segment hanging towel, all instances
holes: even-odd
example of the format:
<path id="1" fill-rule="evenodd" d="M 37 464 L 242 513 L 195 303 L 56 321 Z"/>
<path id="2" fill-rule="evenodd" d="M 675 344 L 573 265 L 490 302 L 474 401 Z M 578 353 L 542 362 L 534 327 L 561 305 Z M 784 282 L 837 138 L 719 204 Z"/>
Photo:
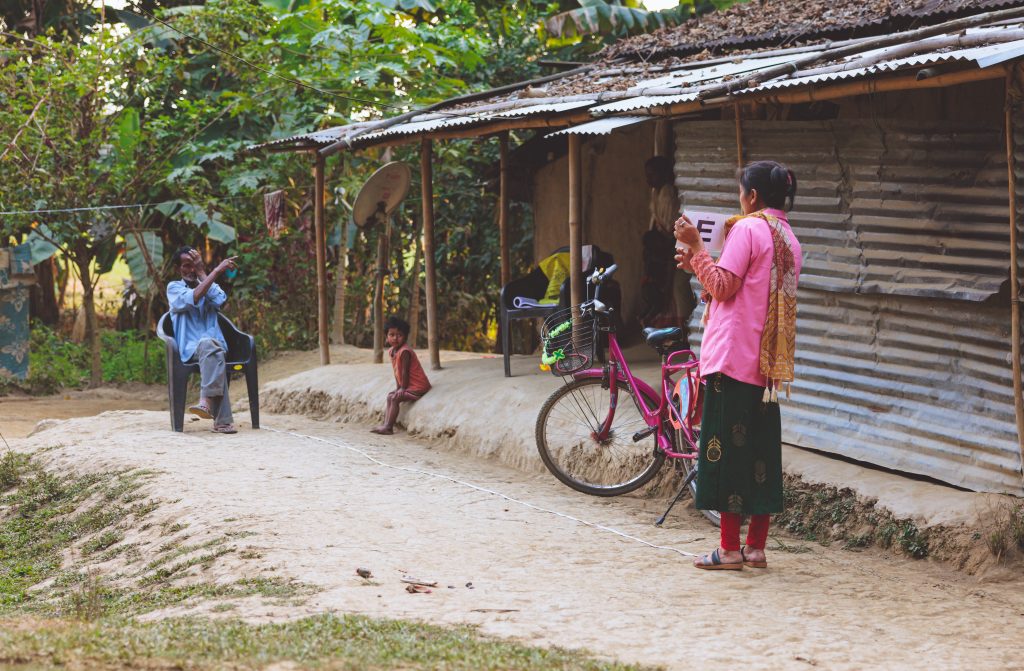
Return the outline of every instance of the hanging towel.
<path id="1" fill-rule="evenodd" d="M 268 231 L 271 237 L 278 238 L 285 225 L 285 201 L 283 189 L 264 194 L 265 219 Z"/>

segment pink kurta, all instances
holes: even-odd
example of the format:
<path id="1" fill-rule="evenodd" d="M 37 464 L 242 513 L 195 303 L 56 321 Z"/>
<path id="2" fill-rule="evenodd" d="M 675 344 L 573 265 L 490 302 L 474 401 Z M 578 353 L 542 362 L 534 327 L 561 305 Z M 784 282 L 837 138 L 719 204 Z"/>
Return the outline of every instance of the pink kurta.
<path id="1" fill-rule="evenodd" d="M 745 217 L 734 225 L 728 235 L 718 266 L 731 272 L 742 280 L 740 287 L 730 298 L 722 301 L 714 300 L 701 344 L 700 359 L 701 376 L 705 377 L 718 372 L 739 381 L 764 387 L 767 381 L 759 369 L 760 342 L 767 314 L 772 257 L 774 249 L 771 231 L 766 221 L 755 217 Z M 767 209 L 767 213 L 779 218 L 782 225 L 791 242 L 798 280 L 802 264 L 800 244 L 789 226 L 786 214 L 783 210 Z"/>

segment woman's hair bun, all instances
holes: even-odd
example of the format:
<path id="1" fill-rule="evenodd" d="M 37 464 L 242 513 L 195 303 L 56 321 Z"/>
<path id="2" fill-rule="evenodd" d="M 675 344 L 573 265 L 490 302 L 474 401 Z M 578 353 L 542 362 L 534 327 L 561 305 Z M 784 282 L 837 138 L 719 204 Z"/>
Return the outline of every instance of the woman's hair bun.
<path id="1" fill-rule="evenodd" d="M 759 161 L 750 163 L 738 171 L 738 179 L 745 191 L 756 190 L 762 200 L 768 207 L 788 210 L 792 208 L 796 193 L 797 181 L 794 172 L 786 167 L 774 161 Z"/>

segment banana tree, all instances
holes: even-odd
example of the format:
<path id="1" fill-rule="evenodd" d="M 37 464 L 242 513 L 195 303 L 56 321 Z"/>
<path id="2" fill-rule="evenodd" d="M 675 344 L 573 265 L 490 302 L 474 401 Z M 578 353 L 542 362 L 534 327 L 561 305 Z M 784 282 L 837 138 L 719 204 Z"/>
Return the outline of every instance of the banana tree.
<path id="1" fill-rule="evenodd" d="M 647 10 L 641 0 L 579 0 L 579 7 L 558 13 L 544 20 L 544 28 L 550 37 L 563 42 L 571 42 L 595 36 L 616 39 L 630 35 L 643 33 L 678 24 L 688 19 L 694 12 L 693 2 L 681 3 L 675 7 L 658 11 Z"/>

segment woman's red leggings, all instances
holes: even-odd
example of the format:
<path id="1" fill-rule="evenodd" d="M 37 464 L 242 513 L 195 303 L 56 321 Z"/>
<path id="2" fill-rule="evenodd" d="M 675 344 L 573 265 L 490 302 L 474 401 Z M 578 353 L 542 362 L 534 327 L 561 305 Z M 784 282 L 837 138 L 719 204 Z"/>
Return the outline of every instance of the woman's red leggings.
<path id="1" fill-rule="evenodd" d="M 737 513 L 721 512 L 721 548 L 726 551 L 740 551 L 740 530 L 743 516 Z M 750 515 L 747 539 L 745 545 L 750 548 L 763 550 L 766 544 L 770 521 L 770 514 Z"/>

